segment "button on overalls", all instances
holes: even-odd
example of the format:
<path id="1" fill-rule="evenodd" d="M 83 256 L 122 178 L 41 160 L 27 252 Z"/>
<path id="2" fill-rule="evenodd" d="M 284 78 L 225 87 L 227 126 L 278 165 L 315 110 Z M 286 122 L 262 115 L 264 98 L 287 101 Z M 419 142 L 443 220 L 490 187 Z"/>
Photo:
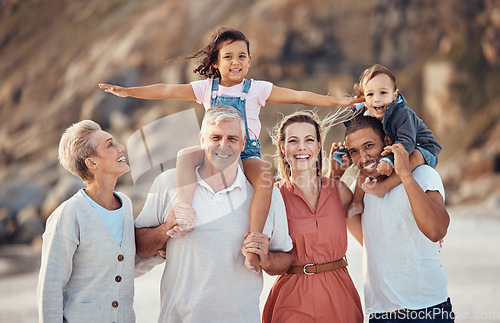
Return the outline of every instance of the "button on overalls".
<path id="1" fill-rule="evenodd" d="M 233 107 L 239 111 L 243 117 L 245 123 L 246 139 L 244 151 L 241 154 L 241 160 L 252 158 L 261 158 L 260 149 L 261 147 L 259 139 L 250 139 L 248 128 L 246 113 L 246 101 L 245 94 L 247 94 L 251 86 L 251 82 L 245 79 L 241 97 L 231 97 L 218 95 L 219 85 L 219 78 L 214 78 L 212 85 L 212 90 L 211 107 L 221 104 L 224 104 Z"/>

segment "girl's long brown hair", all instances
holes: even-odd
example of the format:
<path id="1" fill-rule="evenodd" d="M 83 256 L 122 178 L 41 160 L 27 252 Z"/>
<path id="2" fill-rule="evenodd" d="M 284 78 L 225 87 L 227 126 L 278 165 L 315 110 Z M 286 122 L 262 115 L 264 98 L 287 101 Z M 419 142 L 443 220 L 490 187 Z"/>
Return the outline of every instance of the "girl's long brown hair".
<path id="1" fill-rule="evenodd" d="M 248 55 L 250 55 L 249 41 L 248 40 L 243 33 L 237 30 L 223 27 L 221 27 L 214 33 L 211 36 L 209 44 L 199 51 L 182 58 L 187 59 L 200 58 L 200 64 L 193 72 L 205 78 L 220 78 L 221 76 L 219 70 L 213 66 L 218 62 L 219 52 L 223 45 L 241 40 L 245 42 L 247 46 Z"/>

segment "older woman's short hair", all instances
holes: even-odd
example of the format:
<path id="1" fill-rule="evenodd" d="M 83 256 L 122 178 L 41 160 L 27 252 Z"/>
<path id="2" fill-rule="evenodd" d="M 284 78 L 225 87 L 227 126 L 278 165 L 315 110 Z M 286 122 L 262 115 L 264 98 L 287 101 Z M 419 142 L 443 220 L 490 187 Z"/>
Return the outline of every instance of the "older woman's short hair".
<path id="1" fill-rule="evenodd" d="M 220 123 L 225 121 L 236 120 L 240 122 L 240 126 L 242 131 L 242 138 L 246 134 L 245 121 L 242 116 L 240 112 L 235 108 L 224 104 L 220 104 L 212 107 L 206 111 L 205 115 L 202 122 L 201 131 L 202 136 L 206 133 L 207 129 L 206 129 L 208 125 L 216 125 Z"/>
<path id="2" fill-rule="evenodd" d="M 74 175 L 80 177 L 85 182 L 93 179 L 93 176 L 87 167 L 85 163 L 86 158 L 96 155 L 97 142 L 91 138 L 91 134 L 102 129 L 96 122 L 89 120 L 84 120 L 74 124 L 65 130 L 61 138 L 59 145 L 58 157 L 61 165 Z"/>

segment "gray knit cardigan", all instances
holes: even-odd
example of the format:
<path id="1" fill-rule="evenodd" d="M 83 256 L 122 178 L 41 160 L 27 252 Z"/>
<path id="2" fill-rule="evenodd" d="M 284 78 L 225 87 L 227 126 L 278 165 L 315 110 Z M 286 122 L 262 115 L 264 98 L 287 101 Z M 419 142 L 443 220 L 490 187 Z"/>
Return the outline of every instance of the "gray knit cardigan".
<path id="1" fill-rule="evenodd" d="M 122 245 L 119 247 L 104 222 L 84 197 L 81 190 L 72 197 L 60 205 L 48 218 L 43 239 L 42 256 L 37 293 L 40 322 L 136 322 L 133 308 L 135 244 L 132 205 L 130 199 L 122 193 L 115 193 L 121 199 L 124 210 L 124 227 Z"/>

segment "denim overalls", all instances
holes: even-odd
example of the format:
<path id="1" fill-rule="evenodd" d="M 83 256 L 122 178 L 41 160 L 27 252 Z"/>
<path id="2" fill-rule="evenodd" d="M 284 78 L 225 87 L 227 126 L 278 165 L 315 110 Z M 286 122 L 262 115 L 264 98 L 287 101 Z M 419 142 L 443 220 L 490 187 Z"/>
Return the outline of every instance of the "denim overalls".
<path id="1" fill-rule="evenodd" d="M 251 86 L 251 82 L 244 78 L 244 84 L 241 97 L 232 97 L 222 96 L 218 95 L 219 85 L 219 78 L 214 78 L 212 85 L 212 90 L 211 107 L 221 104 L 227 105 L 233 107 L 238 110 L 241 114 L 245 122 L 246 139 L 244 151 L 241 154 L 241 160 L 252 158 L 261 158 L 260 149 L 261 147 L 259 139 L 250 139 L 248 128 L 246 113 L 246 101 L 245 94 L 247 94 Z"/>

